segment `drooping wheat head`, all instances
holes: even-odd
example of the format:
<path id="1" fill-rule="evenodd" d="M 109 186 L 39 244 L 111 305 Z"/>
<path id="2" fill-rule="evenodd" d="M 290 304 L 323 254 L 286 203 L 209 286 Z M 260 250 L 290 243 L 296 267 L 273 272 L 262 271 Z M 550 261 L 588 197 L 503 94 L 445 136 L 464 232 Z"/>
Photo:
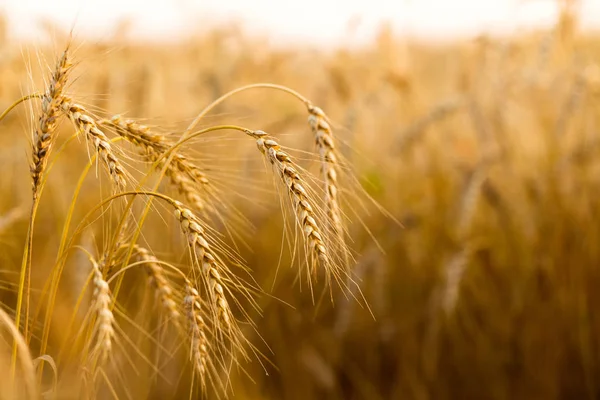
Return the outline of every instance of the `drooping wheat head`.
<path id="1" fill-rule="evenodd" d="M 118 190 L 123 190 L 127 184 L 125 170 L 113 150 L 110 142 L 104 133 L 99 128 L 96 121 L 84 107 L 78 104 L 73 103 L 71 99 L 67 97 L 63 97 L 61 108 L 79 131 L 90 141 L 99 155 L 102 159 L 107 169 L 113 183 Z"/>
<path id="2" fill-rule="evenodd" d="M 285 186 L 295 212 L 296 219 L 303 234 L 304 239 L 309 251 L 309 255 L 311 259 L 307 276 L 315 275 L 318 264 L 325 272 L 327 284 L 331 284 L 331 278 L 339 279 L 339 267 L 331 258 L 315 213 L 315 209 L 309 196 L 302 178 L 289 155 L 283 151 L 277 141 L 270 137 L 263 130 L 245 132 L 255 140 L 259 150 L 276 170 Z"/>
<path id="3" fill-rule="evenodd" d="M 171 183 L 185 199 L 190 206 L 197 210 L 203 210 L 205 207 L 205 193 L 208 189 L 209 182 L 205 175 L 200 169 L 181 154 L 175 153 L 165 172 Z M 132 120 L 123 120 L 118 114 L 109 119 L 104 119 L 97 121 L 98 125 L 112 127 L 116 133 L 140 148 L 143 156 L 150 162 L 155 162 L 160 159 L 158 166 L 163 168 L 165 159 L 161 158 L 162 154 L 169 150 L 174 143 L 168 140 L 162 135 L 156 134 L 151 132 L 149 127 L 139 124 Z"/>
<path id="4" fill-rule="evenodd" d="M 174 299 L 176 290 L 168 279 L 163 270 L 156 257 L 150 253 L 149 249 L 136 244 L 132 247 L 138 260 L 144 263 L 145 270 L 148 276 L 149 282 L 168 317 L 169 321 L 177 325 L 181 317 L 176 300 Z M 128 249 L 128 244 L 121 246 Z"/>
<path id="5" fill-rule="evenodd" d="M 197 216 L 189 209 L 185 207 L 182 203 L 176 201 L 172 204 L 175 206 L 175 215 L 180 224 L 181 229 L 186 235 L 188 243 L 193 252 L 193 256 L 201 270 L 202 275 L 205 280 L 208 294 L 210 297 L 212 310 L 216 318 L 216 323 L 219 328 L 224 330 L 226 334 L 230 335 L 235 338 L 241 335 L 233 317 L 228 301 L 225 294 L 225 283 L 222 277 L 223 272 L 229 275 L 228 269 L 213 252 L 208 240 L 205 230 Z"/>
<path id="6" fill-rule="evenodd" d="M 338 198 L 339 185 L 338 182 L 338 159 L 336 152 L 334 139 L 331 127 L 324 112 L 321 108 L 310 105 L 308 106 L 309 116 L 309 123 L 313 132 L 321 164 L 321 172 L 324 183 L 326 209 L 333 228 L 339 234 L 343 234 L 343 223 Z"/>
<path id="7" fill-rule="evenodd" d="M 194 287 L 190 281 L 186 278 L 185 283 L 185 295 L 183 303 L 185 314 L 187 319 L 190 338 L 190 355 L 193 361 L 194 368 L 200 378 L 202 390 L 206 390 L 206 376 L 208 368 L 209 358 L 208 348 L 209 344 L 207 339 L 206 332 L 207 327 L 202 316 L 202 307 L 198 291 Z"/>

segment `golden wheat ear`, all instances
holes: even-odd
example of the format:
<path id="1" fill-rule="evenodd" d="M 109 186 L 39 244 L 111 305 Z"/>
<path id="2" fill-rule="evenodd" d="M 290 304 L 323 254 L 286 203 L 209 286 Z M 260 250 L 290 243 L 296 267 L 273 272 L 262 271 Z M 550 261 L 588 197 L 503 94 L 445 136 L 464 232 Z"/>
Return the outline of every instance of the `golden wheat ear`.
<path id="1" fill-rule="evenodd" d="M 182 231 L 186 234 L 188 242 L 193 251 L 196 259 L 207 282 L 207 286 L 217 320 L 216 323 L 228 332 L 232 331 L 235 327 L 232 324 L 233 319 L 231 310 L 228 302 L 225 296 L 225 284 L 219 270 L 224 272 L 228 270 L 212 252 L 205 230 L 201 225 L 200 221 L 196 215 L 189 209 L 184 207 L 180 202 L 174 202 L 175 209 L 175 214 L 180 224 Z"/>
<path id="2" fill-rule="evenodd" d="M 102 269 L 102 265 L 92 260 L 92 271 L 93 277 L 92 281 L 93 287 L 93 293 L 92 298 L 93 310 L 96 318 L 94 328 L 95 341 L 92 347 L 91 353 L 100 365 L 104 364 L 108 359 L 112 351 L 115 334 L 115 318 L 112 310 L 113 306 L 113 300 L 108 282 L 105 280 Z"/>
<path id="3" fill-rule="evenodd" d="M 307 191 L 306 184 L 291 158 L 287 153 L 283 151 L 279 143 L 262 130 L 244 132 L 256 140 L 256 144 L 259 150 L 274 168 L 286 189 L 287 196 L 291 202 L 295 214 L 295 218 L 300 229 L 310 257 L 307 273 L 308 278 L 315 275 L 317 266 L 321 267 L 325 273 L 327 285 L 330 285 L 333 277 L 338 283 L 343 284 L 340 279 L 343 270 L 337 261 L 331 256 L 324 232 L 318 220 L 316 211 L 318 210 Z"/>
<path id="4" fill-rule="evenodd" d="M 112 128 L 116 133 L 139 148 L 143 157 L 152 162 L 159 161 L 158 167 L 162 168 L 166 159 L 161 156 L 175 144 L 163 136 L 152 132 L 149 127 L 139 124 L 132 120 L 123 120 L 118 114 L 110 119 L 102 119 L 97 121 L 98 125 Z M 209 184 L 207 177 L 202 171 L 182 154 L 174 153 L 170 162 L 165 172 L 171 183 L 185 199 L 187 204 L 199 211 L 205 208 L 205 193 Z"/>
<path id="5" fill-rule="evenodd" d="M 183 302 L 185 313 L 188 323 L 189 334 L 191 335 L 190 342 L 190 354 L 193 361 L 193 366 L 195 370 L 200 378 L 202 391 L 206 390 L 206 376 L 209 365 L 209 354 L 208 349 L 209 343 L 206 334 L 207 327 L 204 321 L 199 293 L 190 281 L 186 278 L 185 283 L 185 296 Z"/>
<path id="6" fill-rule="evenodd" d="M 194 369 L 200 380 L 202 390 L 206 392 L 206 376 L 210 371 L 209 348 L 210 344 L 208 340 L 206 332 L 208 328 L 202 315 L 202 305 L 199 292 L 188 278 L 184 278 L 183 300 L 181 306 L 188 330 L 180 330 L 184 340 L 189 341 L 190 347 L 190 357 Z M 162 267 L 148 249 L 138 245 L 134 245 L 133 249 L 139 261 L 143 262 L 151 284 L 160 300 L 163 309 L 170 321 L 180 328 L 181 319 L 180 304 L 176 301 L 177 290 L 165 275 Z M 130 245 L 123 245 L 125 249 Z"/>
<path id="7" fill-rule="evenodd" d="M 59 59 L 55 69 L 51 76 L 50 82 L 45 92 L 42 97 L 41 114 L 37 125 L 33 133 L 33 143 L 31 168 L 31 174 L 33 182 L 33 193 L 35 199 L 39 194 L 41 179 L 49 158 L 55 138 L 55 132 L 60 111 L 62 106 L 63 98 L 62 94 L 67 81 L 68 74 L 71 69 L 72 64 L 67 47 Z"/>
<path id="8" fill-rule="evenodd" d="M 332 129 L 328 118 L 322 109 L 307 102 L 309 116 L 308 121 L 313 133 L 320 162 L 320 170 L 324 188 L 324 202 L 328 222 L 326 226 L 336 237 L 336 241 L 332 243 L 331 254 L 330 258 L 339 257 L 342 268 L 346 271 L 344 274 L 347 281 L 345 285 L 352 292 L 351 286 L 356 286 L 350 275 L 352 270 L 353 258 L 346 243 L 348 231 L 346 225 L 346 220 L 340 204 L 340 195 L 343 191 L 338 178 L 342 177 L 354 179 L 347 168 L 342 173 L 341 164 L 342 156 L 338 154 Z"/>
<path id="9" fill-rule="evenodd" d="M 102 159 L 107 169 L 113 183 L 118 190 L 123 190 L 126 186 L 125 170 L 116 156 L 113 150 L 110 142 L 106 136 L 99 128 L 96 121 L 84 107 L 78 104 L 73 103 L 70 98 L 63 96 L 61 104 L 61 109 L 73 123 L 79 132 L 84 134 L 85 138 L 91 142 L 95 150 Z"/>
<path id="10" fill-rule="evenodd" d="M 146 248 L 134 243 L 133 248 L 134 253 L 139 261 L 143 263 L 147 274 L 150 285 L 156 293 L 156 297 L 159 299 L 160 303 L 170 322 L 179 325 L 181 314 L 178 309 L 177 302 L 174 298 L 176 291 L 160 265 L 157 258 Z M 123 244 L 121 248 L 129 248 L 130 244 Z"/>
<path id="11" fill-rule="evenodd" d="M 240 282 L 215 251 L 219 251 L 218 245 L 213 246 L 209 242 L 211 238 L 197 216 L 188 208 L 178 201 L 170 201 L 175 209 L 175 215 L 186 238 L 191 251 L 193 266 L 192 274 L 196 279 L 185 278 L 184 308 L 191 337 L 191 355 L 195 370 L 199 375 L 204 389 L 209 377 L 215 389 L 224 392 L 226 387 L 217 375 L 217 370 L 221 369 L 228 374 L 225 358 L 231 358 L 231 362 L 239 366 L 238 358 L 249 360 L 249 354 L 246 348 L 249 343 L 232 311 L 228 297 L 229 295 L 247 319 L 248 315 L 234 295 L 236 293 L 244 295 L 249 302 L 256 306 L 251 297 L 251 288 L 244 282 Z M 210 334 L 210 346 L 206 335 Z M 201 289 L 203 298 L 199 298 Z"/>
<path id="12" fill-rule="evenodd" d="M 321 108 L 311 105 L 308 106 L 309 116 L 309 123 L 314 134 L 316 144 L 321 164 L 321 172 L 324 183 L 326 211 L 334 230 L 339 234 L 343 234 L 344 228 L 338 199 L 339 185 L 338 181 L 339 169 L 339 164 L 336 152 L 334 139 L 331 127 L 324 112 Z"/>

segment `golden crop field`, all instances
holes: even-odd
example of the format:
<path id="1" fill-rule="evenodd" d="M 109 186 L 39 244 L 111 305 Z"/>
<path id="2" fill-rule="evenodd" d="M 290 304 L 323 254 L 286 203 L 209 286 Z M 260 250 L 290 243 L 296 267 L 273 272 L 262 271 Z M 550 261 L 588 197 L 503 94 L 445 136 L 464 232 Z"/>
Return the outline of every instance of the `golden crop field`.
<path id="1" fill-rule="evenodd" d="M 592 399 L 600 396 L 600 254 L 600 37 L 580 31 L 576 17 L 567 3 L 553 28 L 507 37 L 486 36 L 437 45 L 398 37 L 385 25 L 372 45 L 353 48 L 274 47 L 265 39 L 228 27 L 172 44 L 146 44 L 125 40 L 120 32 L 99 44 L 59 30 L 48 32 L 49 44 L 16 44 L 1 34 L 0 63 L 0 186 L 0 399 Z"/>

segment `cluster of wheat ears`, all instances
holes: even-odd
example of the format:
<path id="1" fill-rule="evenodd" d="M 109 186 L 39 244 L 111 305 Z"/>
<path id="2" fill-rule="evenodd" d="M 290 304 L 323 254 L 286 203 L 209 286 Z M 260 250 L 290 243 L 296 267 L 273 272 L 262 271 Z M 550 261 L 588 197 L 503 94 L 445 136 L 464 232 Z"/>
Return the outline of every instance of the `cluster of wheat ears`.
<path id="1" fill-rule="evenodd" d="M 68 47 L 58 59 L 43 92 L 25 95 L 2 114 L 2 119 L 20 103 L 40 103 L 32 108 L 34 116 L 30 166 L 33 194 L 27 243 L 24 250 L 14 317 L 2 312 L 2 319 L 14 337 L 10 369 L 14 393 L 37 399 L 43 392 L 50 396 L 62 385 L 72 386 L 73 396 L 95 397 L 100 389 L 117 396 L 108 371 L 121 361 L 115 352 L 129 338 L 120 330 L 118 319 L 128 319 L 125 309 L 116 302 L 120 293 L 131 288 L 122 284 L 128 274 L 141 269 L 147 278 L 139 282 L 151 291 L 159 307 L 154 309 L 157 328 L 140 326 L 139 330 L 152 339 L 154 349 L 166 353 L 167 330 L 174 333 L 178 349 L 185 349 L 192 371 L 192 393 L 212 393 L 219 398 L 230 395 L 228 376 L 232 368 L 243 368 L 243 361 L 268 361 L 268 356 L 262 354 L 246 337 L 244 330 L 253 327 L 251 311 L 260 315 L 257 299 L 262 292 L 234 248 L 225 244 L 210 221 L 219 220 L 218 194 L 204 172 L 185 152 L 187 144 L 206 133 L 225 130 L 237 132 L 255 142 L 259 156 L 272 171 L 280 194 L 284 213 L 289 212 L 289 231 L 300 269 L 297 278 L 306 281 L 315 298 L 328 298 L 334 286 L 357 298 L 356 284 L 351 277 L 351 255 L 346 242 L 346 219 L 340 206 L 340 175 L 344 169 L 327 116 L 321 109 L 292 89 L 274 84 L 253 84 L 227 93 L 206 107 L 180 135 L 163 135 L 149 127 L 117 115 L 102 119 L 80 104 L 67 92 L 75 62 Z M 320 163 L 320 176 L 313 176 L 297 164 L 275 137 L 263 131 L 232 125 L 209 126 L 200 130 L 196 128 L 213 108 L 235 94 L 251 89 L 284 91 L 305 105 L 314 144 L 313 150 Z M 73 197 L 71 211 L 66 218 L 55 263 L 41 292 L 40 299 L 33 307 L 31 275 L 36 266 L 32 259 L 37 243 L 33 241 L 36 216 L 53 163 L 63 150 L 55 146 L 60 124 L 66 121 L 73 125 L 74 135 L 64 143 L 76 140 L 88 147 L 90 157 Z M 159 206 L 171 210 L 172 221 L 165 221 L 179 226 L 188 249 L 181 263 L 167 262 L 145 245 L 142 232 L 144 221 Z M 62 327 L 63 346 L 48 346 L 57 296 L 65 296 L 61 283 L 67 257 L 73 252 L 84 253 L 81 269 L 85 283 L 74 296 L 77 300 L 68 325 Z M 83 182 L 94 167 L 108 177 L 110 190 L 100 203 L 90 210 L 76 228 L 71 227 L 72 211 Z M 115 222 L 103 247 L 94 253 L 77 244 L 94 220 L 109 214 Z M 162 379 L 160 361 L 139 347 L 135 350 L 150 367 L 150 373 Z M 129 171 L 133 156 L 124 157 L 121 145 L 128 142 L 146 170 Z M 61 382 L 62 367 L 75 369 L 78 382 Z M 175 198 L 160 190 L 164 185 L 177 189 Z M 316 282 L 321 283 L 321 295 L 313 291 Z M 142 203 L 142 208 L 133 207 L 136 200 Z"/>
<path id="2" fill-rule="evenodd" d="M 307 48 L 298 45 L 280 48 L 233 25 L 168 44 L 133 41 L 124 30 L 100 42 L 75 45 L 70 33 L 57 29 L 44 33 L 57 47 L 7 40 L 0 28 L 0 128 L 0 399 L 7 399 L 317 399 L 595 399 L 600 391 L 600 320 L 594 311 L 600 304 L 600 48 L 597 34 L 579 34 L 576 16 L 566 7 L 550 30 L 433 44 L 396 35 L 383 25 L 375 41 L 363 47 Z"/>

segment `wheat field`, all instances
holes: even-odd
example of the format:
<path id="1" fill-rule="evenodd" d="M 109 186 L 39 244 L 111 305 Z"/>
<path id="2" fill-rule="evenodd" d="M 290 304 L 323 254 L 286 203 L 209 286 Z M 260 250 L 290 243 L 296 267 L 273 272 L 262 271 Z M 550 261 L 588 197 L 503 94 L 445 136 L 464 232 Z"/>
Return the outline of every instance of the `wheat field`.
<path id="1" fill-rule="evenodd" d="M 147 44 L 125 40 L 122 31 L 102 43 L 87 41 L 70 32 L 48 27 L 49 43 L 13 43 L 2 30 L 0 53 L 0 190 L 0 399 L 600 399 L 600 318 L 594 317 L 600 294 L 600 37 L 579 30 L 576 15 L 566 2 L 553 28 L 506 37 L 485 36 L 437 45 L 399 37 L 383 25 L 374 44 L 353 48 L 273 47 L 264 39 L 232 27 L 212 31 L 174 44 Z"/>

